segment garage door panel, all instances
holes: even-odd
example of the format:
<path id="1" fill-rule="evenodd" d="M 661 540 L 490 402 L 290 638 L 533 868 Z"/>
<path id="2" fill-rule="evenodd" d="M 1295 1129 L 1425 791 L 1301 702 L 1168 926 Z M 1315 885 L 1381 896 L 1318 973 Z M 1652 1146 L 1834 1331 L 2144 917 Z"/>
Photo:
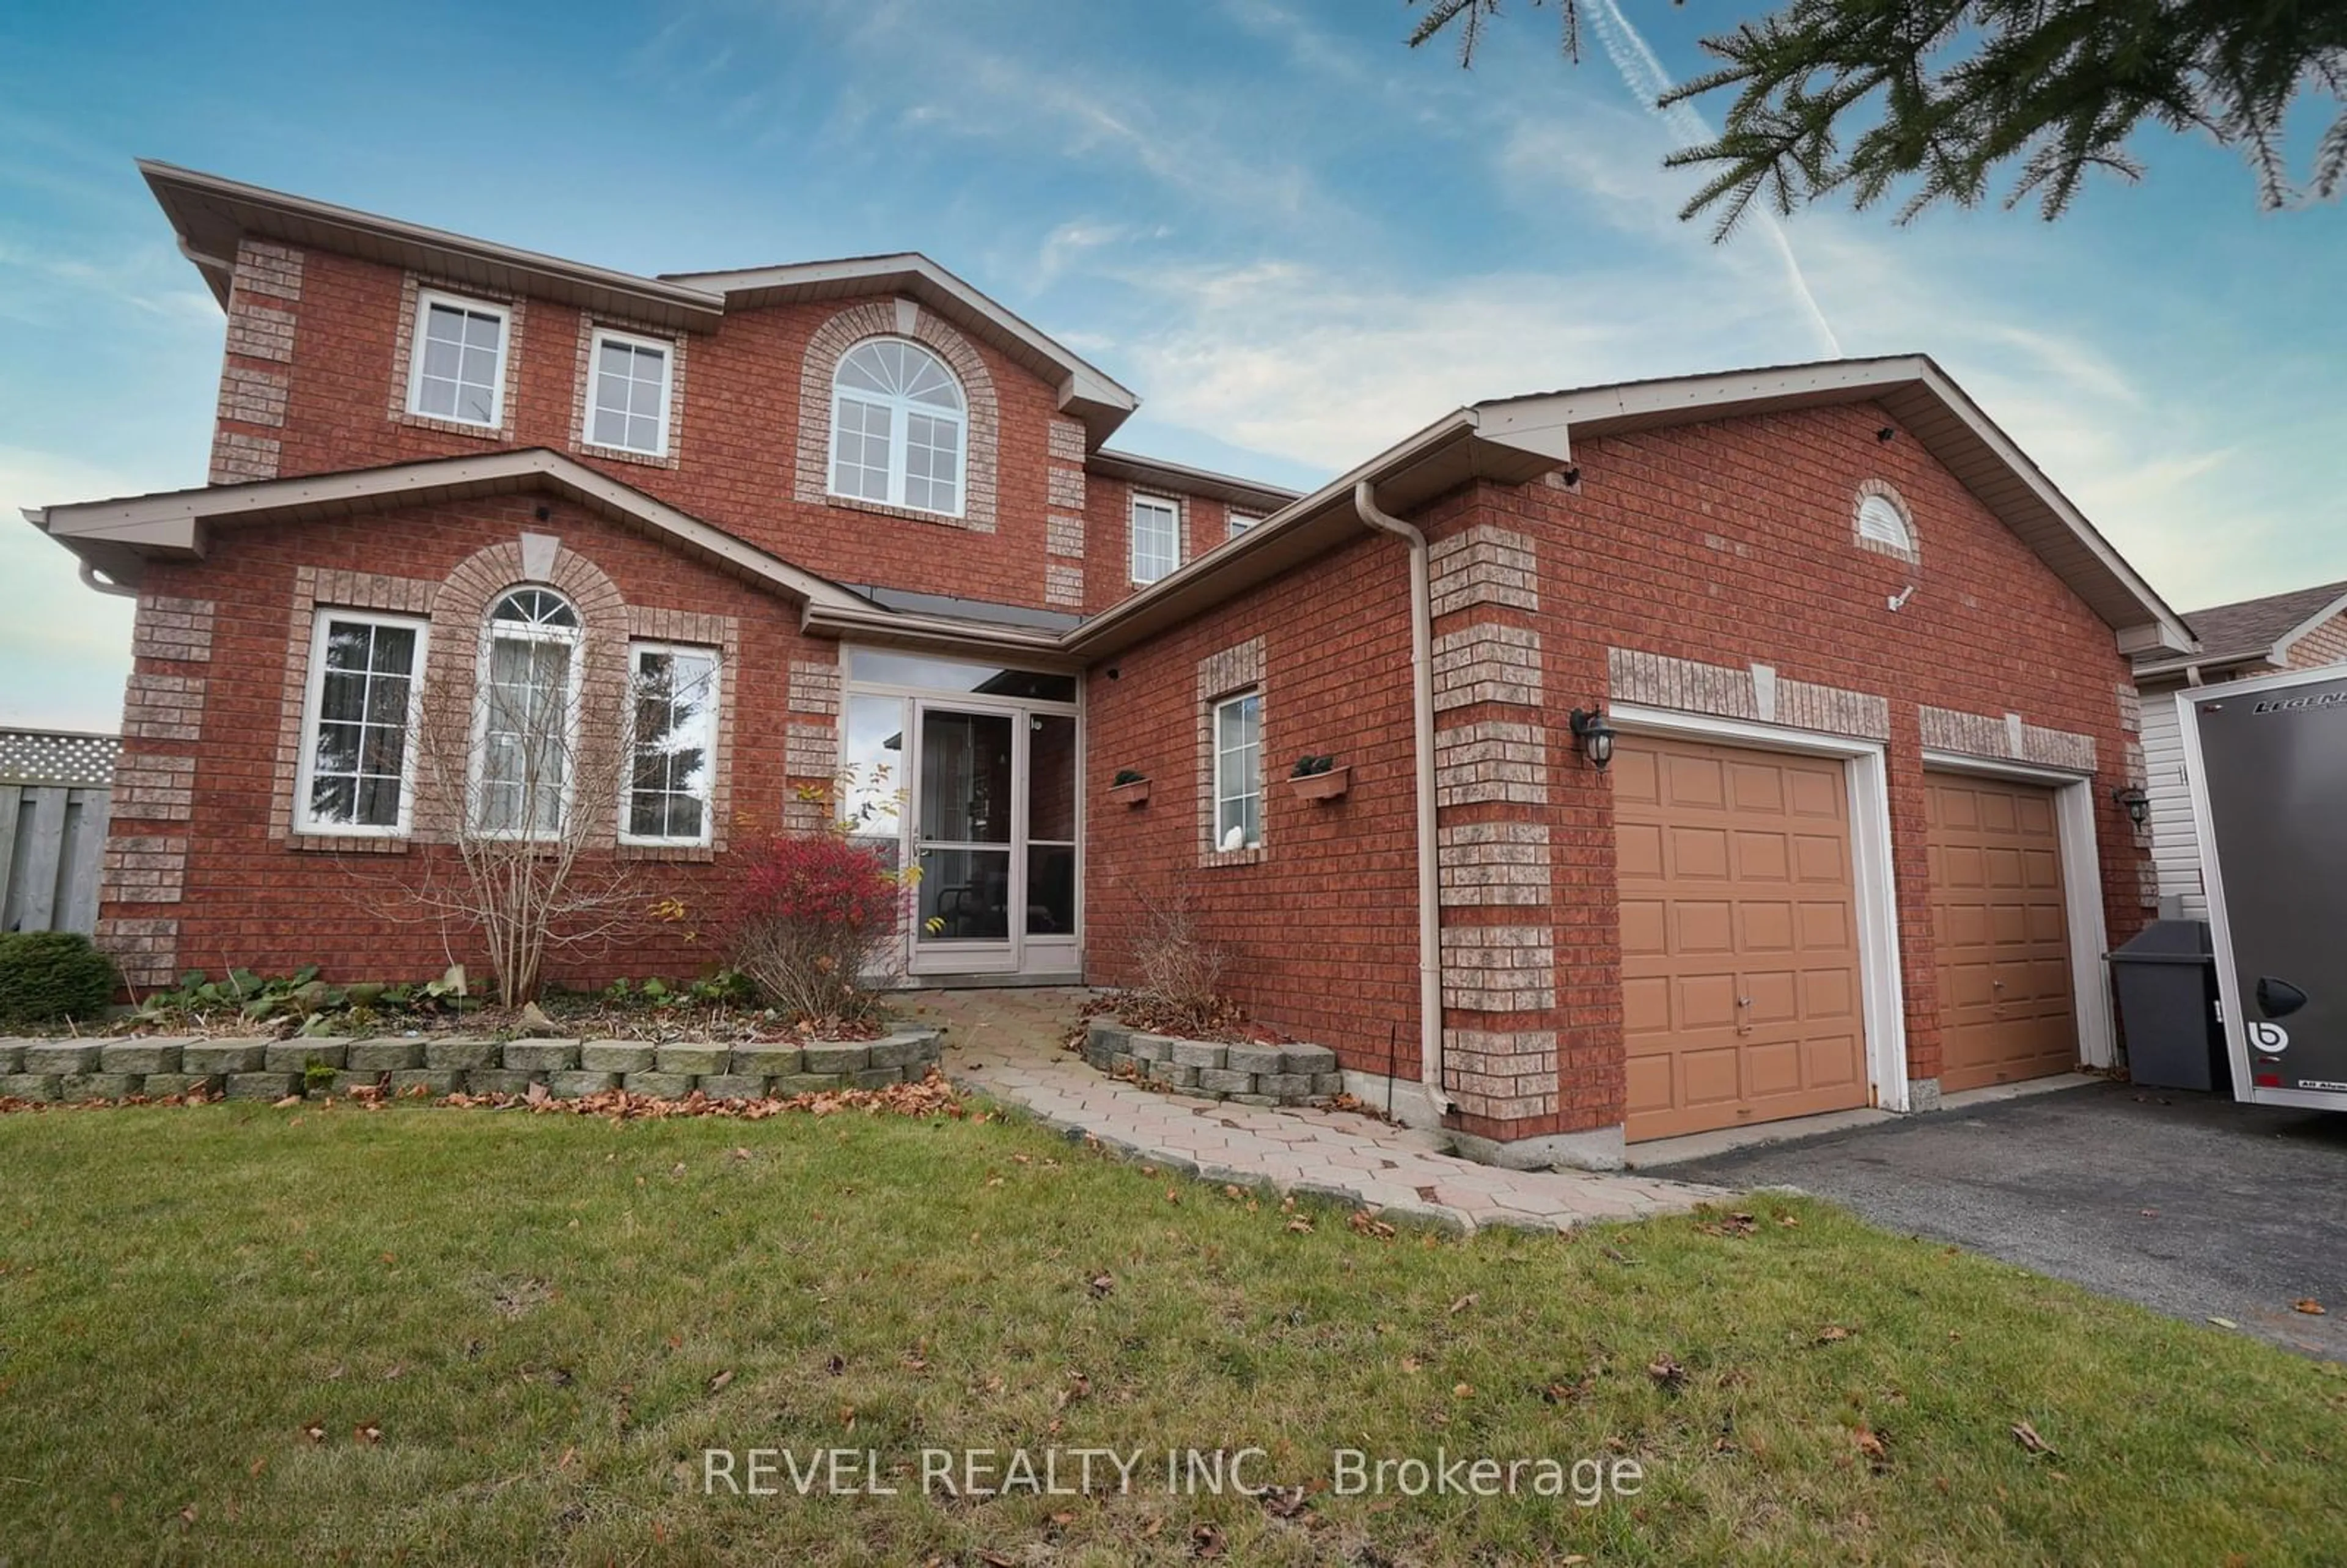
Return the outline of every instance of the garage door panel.
<path id="1" fill-rule="evenodd" d="M 1779 832 L 1758 832 L 1747 830 L 1733 835 L 1734 863 L 1732 868 L 1735 878 L 1742 882 L 1788 882 L 1792 875 L 1792 855 L 1786 835 Z"/>
<path id="2" fill-rule="evenodd" d="M 1638 1049 L 1637 1037 L 1644 1035 L 1667 1037 L 1671 1029 L 1671 1003 L 1672 981 L 1665 976 L 1626 979 L 1624 985 L 1624 1031 L 1634 1051 Z"/>
<path id="3" fill-rule="evenodd" d="M 1855 976 L 1845 968 L 1804 970 L 1800 978 L 1800 1016 L 1810 1021 L 1852 1019 L 1858 1014 Z"/>
<path id="4" fill-rule="evenodd" d="M 1629 824 L 1622 826 L 1618 833 L 1616 848 L 1618 874 L 1626 883 L 1660 877 L 1665 871 L 1664 834 L 1662 827 L 1655 824 Z"/>
<path id="5" fill-rule="evenodd" d="M 1932 774 L 1926 778 L 1932 909 L 1942 1007 L 1942 1089 L 1953 1091 L 2063 1071 L 2075 1063 L 2077 1050 L 2057 813 L 2052 790 L 2022 783 Z"/>
<path id="6" fill-rule="evenodd" d="M 1668 831 L 1666 841 L 1668 855 L 1667 872 L 1681 881 L 1719 881 L 1727 879 L 1729 867 L 1728 834 L 1722 828 L 1675 826 Z"/>
<path id="7" fill-rule="evenodd" d="M 1701 974 L 1681 977 L 1676 983 L 1671 1023 L 1676 1030 L 1685 1031 L 1734 1028 L 1737 1022 L 1737 986 L 1733 975 Z"/>
<path id="8" fill-rule="evenodd" d="M 1806 952 L 1856 950 L 1851 906 L 1840 902 L 1804 901 L 1797 907 L 1800 949 Z"/>
<path id="9" fill-rule="evenodd" d="M 1623 848 L 1617 857 L 1625 937 L 1624 1015 L 1630 1061 L 1629 1136 L 1641 1140 L 1866 1103 L 1864 1046 L 1856 1024 L 1859 986 L 1844 764 L 1840 762 L 1748 749 L 1627 737 L 1618 744 L 1614 809 Z M 1668 950 L 1628 952 L 1631 932 L 1650 942 L 1658 906 Z M 1667 1009 L 1657 1009 L 1655 981 L 1666 982 Z"/>
<path id="10" fill-rule="evenodd" d="M 1666 906 L 1662 900 L 1649 898 L 1635 899 L 1624 898 L 1619 912 L 1621 939 L 1624 958 L 1664 953 L 1667 949 Z"/>
<path id="11" fill-rule="evenodd" d="M 1789 952 L 1796 948 L 1796 908 L 1790 902 L 1746 902 L 1737 907 L 1739 922 L 1737 947 L 1743 952 Z"/>
<path id="12" fill-rule="evenodd" d="M 1663 804 L 1675 808 L 1718 808 L 1726 804 L 1726 784 L 1722 761 L 1718 757 L 1676 753 L 1665 754 Z"/>

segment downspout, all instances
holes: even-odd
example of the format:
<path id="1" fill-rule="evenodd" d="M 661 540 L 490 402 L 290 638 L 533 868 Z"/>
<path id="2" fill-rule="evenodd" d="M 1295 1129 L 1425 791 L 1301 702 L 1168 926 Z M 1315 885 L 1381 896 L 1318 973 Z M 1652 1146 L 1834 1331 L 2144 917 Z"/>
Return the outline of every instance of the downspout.
<path id="1" fill-rule="evenodd" d="M 1355 485 L 1354 500 L 1358 514 L 1366 526 L 1402 539 L 1409 546 L 1414 725 L 1422 1080 L 1440 1112 L 1451 1109 L 1442 1075 L 1442 992 L 1440 940 L 1440 895 L 1430 558 L 1428 540 L 1419 528 L 1379 508 L 1371 482 L 1364 478 Z"/>

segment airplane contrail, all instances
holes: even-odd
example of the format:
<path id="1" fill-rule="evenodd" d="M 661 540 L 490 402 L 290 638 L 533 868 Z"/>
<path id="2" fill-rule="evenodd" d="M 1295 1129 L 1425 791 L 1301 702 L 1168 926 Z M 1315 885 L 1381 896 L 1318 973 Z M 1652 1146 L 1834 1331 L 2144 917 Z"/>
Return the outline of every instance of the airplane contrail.
<path id="1" fill-rule="evenodd" d="M 1684 102 L 1659 108 L 1656 101 L 1675 85 L 1656 56 L 1613 0 L 1591 0 L 1590 15 L 1603 48 L 1627 87 L 1661 118 L 1684 149 L 1714 140 L 1715 133 L 1700 113 Z M 1833 357 L 1842 355 L 1840 340 L 1811 290 L 1777 215 L 1755 204 L 1747 213 L 1758 224 L 1782 262 L 1787 281 Z"/>

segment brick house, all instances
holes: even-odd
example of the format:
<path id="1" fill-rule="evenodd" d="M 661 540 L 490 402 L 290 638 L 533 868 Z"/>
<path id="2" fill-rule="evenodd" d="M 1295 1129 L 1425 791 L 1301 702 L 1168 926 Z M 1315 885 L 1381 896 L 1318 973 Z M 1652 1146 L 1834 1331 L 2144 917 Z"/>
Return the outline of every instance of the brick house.
<path id="1" fill-rule="evenodd" d="M 1942 1092 L 2115 1058 L 2100 955 L 2146 917 L 2150 862 L 2113 793 L 2143 775 L 2131 656 L 2191 649 L 2190 633 L 2012 442 L 1927 358 L 1849 361 L 1500 399 L 1455 411 L 1308 496 L 1108 447 L 1137 400 L 1106 374 L 918 255 L 637 278 L 151 164 L 142 170 L 229 322 L 210 486 L 31 513 L 100 589 L 137 594 L 138 613 L 101 933 L 137 985 L 230 963 L 395 977 L 446 961 L 439 930 L 385 915 L 385 890 L 445 854 L 458 822 L 533 832 L 527 751 L 566 691 L 639 715 L 628 786 L 548 809 L 592 813 L 593 854 L 637 860 L 688 909 L 710 897 L 730 841 L 821 820 L 810 792 L 844 767 L 888 766 L 907 798 L 867 794 L 860 832 L 925 867 L 907 967 L 928 980 L 1125 981 L 1154 910 L 1183 904 L 1230 956 L 1229 987 L 1261 1017 L 1337 1049 L 1355 1087 L 1501 1161 L 1614 1163 L 1627 1140 L 1865 1104 L 1928 1109 Z M 675 924 L 566 971 L 577 982 L 705 966 Z M 456 777 L 417 766 L 433 705 L 473 718 Z M 1298 755 L 1329 758 L 1327 774 L 1291 783 Z"/>

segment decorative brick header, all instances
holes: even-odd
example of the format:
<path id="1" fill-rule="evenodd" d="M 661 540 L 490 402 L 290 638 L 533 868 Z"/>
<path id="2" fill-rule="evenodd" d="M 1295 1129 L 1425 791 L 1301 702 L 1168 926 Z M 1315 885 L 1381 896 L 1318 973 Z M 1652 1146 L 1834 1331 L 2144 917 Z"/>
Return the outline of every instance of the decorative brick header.
<path id="1" fill-rule="evenodd" d="M 1884 697 L 1781 678 L 1771 666 L 1757 664 L 1741 670 L 1614 647 L 1608 653 L 1609 688 L 1616 702 L 1778 725 L 1817 733 L 1887 742 L 1890 737 L 1889 702 Z"/>
<path id="2" fill-rule="evenodd" d="M 1530 536 L 1480 523 L 1436 543 L 1430 551 L 1432 614 L 1438 618 L 1481 605 L 1498 605 L 1531 611 L 1539 610 L 1534 549 Z"/>
<path id="3" fill-rule="evenodd" d="M 997 395 L 983 357 L 955 328 L 907 300 L 876 300 L 851 306 L 825 321 L 811 336 L 802 368 L 795 475 L 795 498 L 809 504 L 844 506 L 982 533 L 996 532 L 999 421 Z M 959 517 L 850 500 L 829 494 L 834 384 L 840 359 L 858 343 L 874 336 L 898 336 L 917 341 L 938 354 L 960 382 L 966 411 L 963 515 Z"/>
<path id="4" fill-rule="evenodd" d="M 2090 774 L 2097 770 L 2095 737 L 2027 723 L 2020 714 L 1985 715 L 1918 705 L 1922 745 L 1926 749 L 1988 759 L 2005 760 Z"/>
<path id="5" fill-rule="evenodd" d="M 1538 706 L 1542 702 L 1540 636 L 1529 629 L 1500 624 L 1480 624 L 1437 637 L 1433 643 L 1433 677 L 1436 709 L 1442 712 L 1483 702 Z"/>
<path id="6" fill-rule="evenodd" d="M 216 607 L 212 600 L 144 594 L 138 600 L 133 632 L 133 658 L 181 661 L 210 661 Z"/>

